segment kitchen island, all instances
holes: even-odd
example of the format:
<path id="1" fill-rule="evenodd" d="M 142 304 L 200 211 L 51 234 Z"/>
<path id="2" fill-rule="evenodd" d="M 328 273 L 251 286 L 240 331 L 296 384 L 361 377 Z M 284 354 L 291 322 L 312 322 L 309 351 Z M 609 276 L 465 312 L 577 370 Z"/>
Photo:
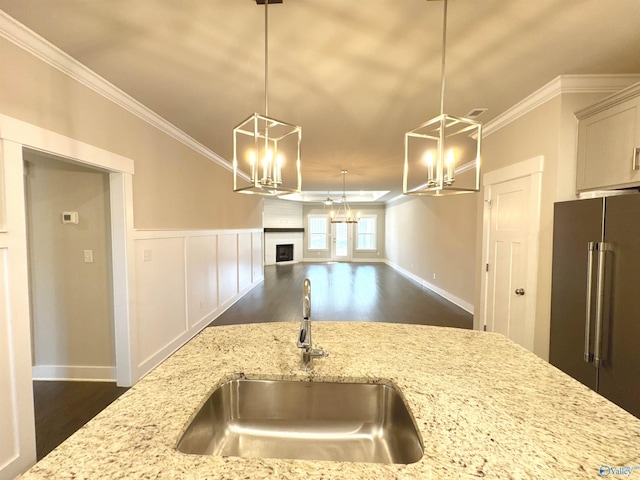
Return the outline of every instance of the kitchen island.
<path id="1" fill-rule="evenodd" d="M 330 353 L 329 358 L 315 359 L 313 372 L 300 371 L 300 351 L 295 345 L 298 323 L 281 322 L 207 328 L 22 476 L 26 479 L 97 478 L 230 479 L 372 479 L 533 478 L 538 479 L 597 478 L 601 468 L 640 466 L 640 421 L 531 353 L 498 334 L 448 328 L 399 324 L 344 322 L 313 322 L 313 342 Z M 242 376 L 252 379 L 281 379 L 307 381 L 375 382 L 395 385 L 405 399 L 422 439 L 425 454 L 420 461 L 407 465 L 187 455 L 176 451 L 176 444 L 197 409 L 221 383 Z"/>

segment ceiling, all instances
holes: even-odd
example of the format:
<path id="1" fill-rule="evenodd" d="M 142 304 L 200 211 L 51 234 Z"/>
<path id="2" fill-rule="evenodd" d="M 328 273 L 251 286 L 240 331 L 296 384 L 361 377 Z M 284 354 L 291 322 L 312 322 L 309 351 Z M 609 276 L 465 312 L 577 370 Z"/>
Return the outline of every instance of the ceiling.
<path id="1" fill-rule="evenodd" d="M 443 1 L 417 0 L 284 0 L 283 4 L 269 5 L 269 115 L 303 127 L 302 169 L 303 191 L 342 191 L 341 169 L 348 169 L 347 190 L 391 191 L 381 201 L 401 192 L 404 133 L 439 113 Z M 0 0 L 0 8 L 227 160 L 232 158 L 232 129 L 253 112 L 264 113 L 264 8 L 249 0 Z M 489 109 L 477 120 L 487 122 L 560 74 L 640 73 L 640 0 L 449 0 L 448 8 L 445 112 L 459 117 L 478 107 Z"/>

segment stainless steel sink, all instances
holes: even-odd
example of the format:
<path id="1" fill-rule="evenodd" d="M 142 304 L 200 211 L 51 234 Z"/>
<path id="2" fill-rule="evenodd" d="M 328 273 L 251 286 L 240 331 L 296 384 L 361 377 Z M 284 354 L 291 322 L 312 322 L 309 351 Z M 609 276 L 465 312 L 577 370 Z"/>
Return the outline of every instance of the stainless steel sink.
<path id="1" fill-rule="evenodd" d="M 196 414 L 178 443 L 177 450 L 189 454 L 273 458 L 409 464 L 421 459 L 423 451 L 419 436 L 407 407 L 397 391 L 390 386 L 377 384 L 294 381 L 274 381 L 238 379 L 229 381 L 216 389 Z"/>

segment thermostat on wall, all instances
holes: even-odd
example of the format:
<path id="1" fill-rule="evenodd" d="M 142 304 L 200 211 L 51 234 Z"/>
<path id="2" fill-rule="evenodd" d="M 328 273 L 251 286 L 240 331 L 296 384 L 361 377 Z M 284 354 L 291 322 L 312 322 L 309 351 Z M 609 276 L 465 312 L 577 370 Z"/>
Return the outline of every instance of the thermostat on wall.
<path id="1" fill-rule="evenodd" d="M 62 217 L 62 219 L 63 223 L 67 223 L 78 224 L 78 212 L 63 212 Z"/>

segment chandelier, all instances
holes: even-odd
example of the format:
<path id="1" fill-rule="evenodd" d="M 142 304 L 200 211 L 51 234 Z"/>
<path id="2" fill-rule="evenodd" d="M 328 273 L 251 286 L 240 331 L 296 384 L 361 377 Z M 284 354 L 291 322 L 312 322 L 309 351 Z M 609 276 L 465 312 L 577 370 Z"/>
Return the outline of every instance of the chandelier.
<path id="1" fill-rule="evenodd" d="M 233 129 L 233 192 L 273 196 L 301 192 L 301 173 L 300 148 L 302 133 L 301 127 L 269 117 L 268 100 L 268 3 L 281 3 L 282 0 L 258 0 L 259 4 L 264 3 L 265 44 L 264 61 L 264 116 L 256 112 Z"/>
<path id="2" fill-rule="evenodd" d="M 446 35 L 447 15 L 447 0 L 443 0 L 444 4 L 443 14 L 440 105 L 440 115 L 424 123 L 405 134 L 405 152 L 403 178 L 403 195 L 440 195 L 458 193 L 478 192 L 480 187 L 481 124 L 468 118 L 456 117 L 444 113 Z"/>
<path id="3" fill-rule="evenodd" d="M 346 174 L 349 172 L 346 170 L 340 170 L 343 178 L 343 193 L 341 198 L 341 202 L 337 210 L 330 213 L 331 223 L 358 223 L 360 219 L 360 215 L 359 211 L 356 215 L 353 214 L 349 205 L 346 198 Z"/>

